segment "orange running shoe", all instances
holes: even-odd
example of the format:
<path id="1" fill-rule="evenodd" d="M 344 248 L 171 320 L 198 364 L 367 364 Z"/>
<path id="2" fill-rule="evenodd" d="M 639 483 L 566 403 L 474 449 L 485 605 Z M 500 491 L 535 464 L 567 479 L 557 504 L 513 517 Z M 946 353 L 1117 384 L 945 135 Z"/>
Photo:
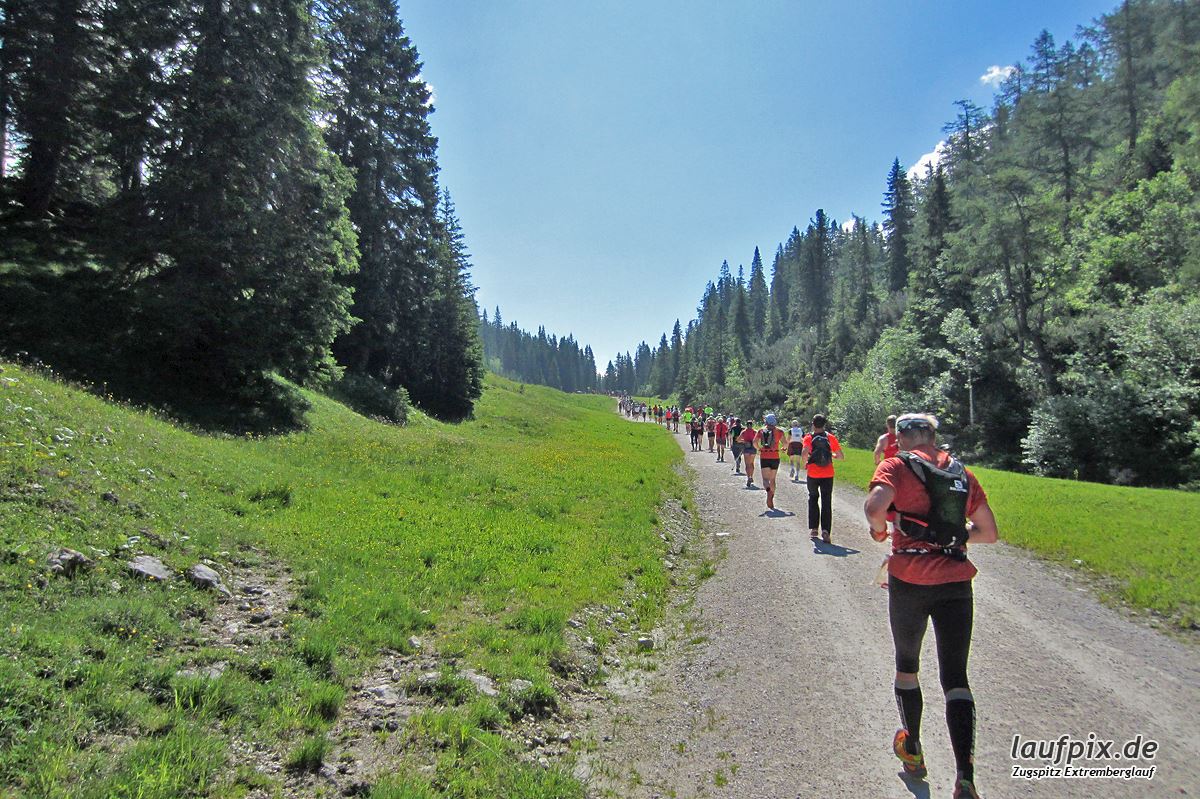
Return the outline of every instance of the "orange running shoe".
<path id="1" fill-rule="evenodd" d="M 897 729 L 893 742 L 893 752 L 902 763 L 905 775 L 917 779 L 923 779 L 928 773 L 924 763 L 923 753 L 912 754 L 907 751 L 906 744 L 908 732 L 905 728 Z M 955 798 L 957 799 L 959 795 L 956 788 Z M 969 797 L 973 794 L 964 794 L 965 797 Z"/>

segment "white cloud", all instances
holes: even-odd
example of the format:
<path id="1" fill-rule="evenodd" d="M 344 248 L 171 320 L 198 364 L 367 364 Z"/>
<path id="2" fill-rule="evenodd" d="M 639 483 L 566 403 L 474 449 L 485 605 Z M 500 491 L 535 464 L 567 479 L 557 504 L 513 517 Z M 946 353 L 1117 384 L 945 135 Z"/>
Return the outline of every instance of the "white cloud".
<path id="1" fill-rule="evenodd" d="M 429 98 L 425 105 L 431 107 L 435 105 L 437 98 L 436 90 L 432 83 L 428 82 L 424 77 L 423 74 L 418 74 L 416 79 L 424 83 L 429 94 Z"/>
<path id="2" fill-rule="evenodd" d="M 921 156 L 913 166 L 909 168 L 907 174 L 910 180 L 924 178 L 927 172 L 928 168 L 936 168 L 938 164 L 947 152 L 948 146 L 947 141 L 941 140 L 932 151 Z"/>
<path id="3" fill-rule="evenodd" d="M 992 65 L 987 70 L 979 79 L 982 84 L 989 85 L 994 88 L 999 86 L 1005 80 L 1011 76 L 1017 69 L 1013 66 L 1006 66 Z"/>

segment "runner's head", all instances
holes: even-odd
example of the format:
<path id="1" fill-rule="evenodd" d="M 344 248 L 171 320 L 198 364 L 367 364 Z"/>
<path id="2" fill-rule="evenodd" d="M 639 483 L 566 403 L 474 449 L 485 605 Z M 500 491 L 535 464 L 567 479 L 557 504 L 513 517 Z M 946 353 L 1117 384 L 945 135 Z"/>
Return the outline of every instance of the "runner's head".
<path id="1" fill-rule="evenodd" d="M 799 423 L 798 419 L 793 419 L 791 422 L 791 426 L 794 427 L 798 427 Z"/>
<path id="2" fill-rule="evenodd" d="M 898 417 L 896 421 L 897 436 L 902 449 L 909 450 L 916 446 L 931 445 L 935 442 L 939 423 L 934 415 L 923 413 L 907 413 Z"/>
<path id="3" fill-rule="evenodd" d="M 889 415 L 886 420 L 886 426 L 888 431 L 894 433 L 896 429 L 897 415 Z"/>
<path id="4" fill-rule="evenodd" d="M 764 420 L 765 424 L 769 427 L 774 427 L 777 423 L 777 419 L 774 413 L 768 413 Z"/>
<path id="5" fill-rule="evenodd" d="M 812 424 L 815 430 L 823 430 L 827 423 L 826 417 L 822 414 L 815 414 L 812 419 Z"/>

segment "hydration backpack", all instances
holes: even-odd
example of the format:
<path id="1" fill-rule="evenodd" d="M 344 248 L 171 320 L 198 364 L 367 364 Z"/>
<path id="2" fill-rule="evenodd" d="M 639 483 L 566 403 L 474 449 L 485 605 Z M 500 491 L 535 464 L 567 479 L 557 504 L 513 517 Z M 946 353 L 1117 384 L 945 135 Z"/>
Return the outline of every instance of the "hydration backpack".
<path id="1" fill-rule="evenodd" d="M 808 464 L 816 466 L 829 466 L 832 462 L 832 449 L 826 433 L 814 433 L 811 438 Z"/>
<path id="2" fill-rule="evenodd" d="M 901 451 L 898 456 L 904 460 L 924 487 L 930 501 L 930 511 L 926 517 L 900 512 L 900 529 L 911 538 L 930 543 L 942 548 L 943 553 L 955 557 L 965 558 L 965 554 L 961 548 L 967 542 L 966 513 L 969 488 L 964 466 L 956 459 L 952 458 L 945 469 L 940 469 L 914 453 Z"/>

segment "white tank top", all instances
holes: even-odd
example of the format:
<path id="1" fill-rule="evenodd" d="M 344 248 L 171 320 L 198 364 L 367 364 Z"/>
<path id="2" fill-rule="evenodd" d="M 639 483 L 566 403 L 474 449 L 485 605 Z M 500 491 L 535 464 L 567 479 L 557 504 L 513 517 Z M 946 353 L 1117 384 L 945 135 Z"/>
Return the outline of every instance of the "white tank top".
<path id="1" fill-rule="evenodd" d="M 802 427 L 792 427 L 790 430 L 790 442 L 803 442 L 804 432 Z"/>

